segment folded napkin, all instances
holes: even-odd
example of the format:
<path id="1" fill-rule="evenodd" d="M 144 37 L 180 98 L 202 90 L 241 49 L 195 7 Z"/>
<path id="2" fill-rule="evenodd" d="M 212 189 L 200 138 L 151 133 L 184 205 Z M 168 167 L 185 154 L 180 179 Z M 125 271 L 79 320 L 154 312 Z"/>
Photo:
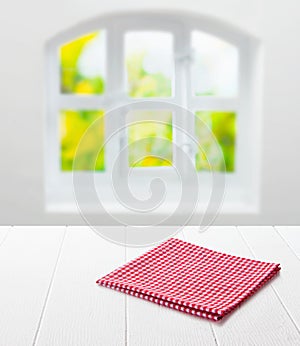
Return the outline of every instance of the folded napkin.
<path id="1" fill-rule="evenodd" d="M 218 252 L 177 239 L 171 238 L 158 246 L 110 273 L 97 281 L 97 284 L 104 286 L 189 314 L 217 321 L 221 319 L 253 294 L 277 273 L 280 269 L 280 264 L 268 263 L 234 256 Z"/>

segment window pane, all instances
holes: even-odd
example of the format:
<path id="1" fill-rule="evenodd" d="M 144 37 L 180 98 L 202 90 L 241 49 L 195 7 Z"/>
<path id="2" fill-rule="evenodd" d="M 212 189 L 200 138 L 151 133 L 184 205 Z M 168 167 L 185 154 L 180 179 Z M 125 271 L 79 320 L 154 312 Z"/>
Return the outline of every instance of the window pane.
<path id="1" fill-rule="evenodd" d="M 168 97 L 172 96 L 172 81 L 174 68 L 173 55 L 173 38 L 172 34 L 168 33 L 153 31 L 142 31 L 138 32 L 128 32 L 125 36 L 125 52 L 127 79 L 127 86 L 129 95 L 134 98 L 151 97 Z"/>
<path id="2" fill-rule="evenodd" d="M 194 53 L 194 62 L 192 68 L 192 81 L 193 93 L 197 96 L 206 95 L 236 97 L 238 85 L 238 51 L 236 47 L 226 42 L 211 35 L 203 33 L 199 31 L 192 31 L 192 46 Z"/>
<path id="3" fill-rule="evenodd" d="M 61 92 L 69 94 L 103 94 L 105 87 L 106 58 L 105 49 L 105 31 L 100 31 L 98 32 L 89 34 L 78 38 L 64 45 L 60 49 L 61 86 Z"/>
<path id="4" fill-rule="evenodd" d="M 128 128 L 128 150 L 129 156 L 128 158 L 130 167 L 140 167 L 163 166 L 171 166 L 172 164 L 173 153 L 172 142 L 172 111 L 157 111 L 139 110 L 129 112 L 127 116 L 131 125 Z"/>
<path id="5" fill-rule="evenodd" d="M 60 130 L 61 152 L 61 169 L 64 171 L 72 171 L 76 153 L 76 165 L 75 170 L 90 170 L 103 171 L 105 168 L 104 153 L 104 149 L 100 150 L 104 144 L 104 110 L 62 110 L 60 113 Z M 95 120 L 100 119 L 89 130 L 85 135 L 85 132 Z M 84 141 L 77 150 L 77 147 L 84 133 Z"/>
<path id="6" fill-rule="evenodd" d="M 223 171 L 223 162 L 220 158 L 217 152 L 214 153 L 215 148 L 214 148 L 211 137 L 207 135 L 207 130 L 205 130 L 203 123 L 205 123 L 211 130 L 221 148 L 224 158 L 226 170 L 228 172 L 234 172 L 235 154 L 236 124 L 236 115 L 234 112 L 218 111 L 197 111 L 196 113 L 195 128 L 196 136 L 202 149 L 197 152 L 196 159 L 196 170 L 208 170 Z M 207 157 L 207 156 L 209 156 L 209 163 Z"/>

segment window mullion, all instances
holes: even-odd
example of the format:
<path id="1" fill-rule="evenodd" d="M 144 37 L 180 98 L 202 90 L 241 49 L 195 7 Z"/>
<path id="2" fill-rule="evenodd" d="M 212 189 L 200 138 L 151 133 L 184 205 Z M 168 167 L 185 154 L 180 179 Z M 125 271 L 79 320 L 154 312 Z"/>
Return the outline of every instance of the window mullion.
<path id="1" fill-rule="evenodd" d="M 191 97 L 189 104 L 190 104 L 190 108 L 193 110 L 212 110 L 217 111 L 215 110 L 230 111 L 237 110 L 239 105 L 238 98 L 231 98 L 208 96 L 194 96 L 196 97 Z"/>
<path id="2" fill-rule="evenodd" d="M 109 105 L 110 101 L 109 100 L 106 96 L 100 95 L 102 96 L 86 95 L 68 95 L 60 94 L 58 97 L 58 104 L 60 109 L 66 109 L 91 110 L 106 109 Z"/>
<path id="3" fill-rule="evenodd" d="M 111 172 L 118 159 L 119 171 L 123 173 L 125 160 L 124 155 L 119 156 L 122 143 L 122 137 L 125 135 L 119 131 L 123 126 L 124 114 L 117 108 L 123 104 L 124 104 L 123 99 L 125 82 L 124 84 L 123 58 L 124 54 L 123 31 L 118 23 L 114 23 L 108 26 L 107 53 L 107 74 L 108 78 L 107 87 L 107 95 L 109 102 L 108 112 L 105 119 L 106 123 L 106 147 L 105 145 L 106 155 L 105 153 L 107 171 Z"/>
<path id="4" fill-rule="evenodd" d="M 174 119 L 174 123 L 178 129 L 176 130 L 174 151 L 175 153 L 175 162 L 176 166 L 184 165 L 181 169 L 187 177 L 188 173 L 185 165 L 180 160 L 176 160 L 176 151 L 178 151 L 177 146 L 186 150 L 188 155 L 191 155 L 190 147 L 191 149 L 190 140 L 188 135 L 193 129 L 193 125 L 189 110 L 190 79 L 189 72 L 190 48 L 190 38 L 189 31 L 186 27 L 182 27 L 177 34 L 175 40 L 175 91 L 176 89 L 175 95 L 177 103 L 180 107 L 176 112 Z"/>

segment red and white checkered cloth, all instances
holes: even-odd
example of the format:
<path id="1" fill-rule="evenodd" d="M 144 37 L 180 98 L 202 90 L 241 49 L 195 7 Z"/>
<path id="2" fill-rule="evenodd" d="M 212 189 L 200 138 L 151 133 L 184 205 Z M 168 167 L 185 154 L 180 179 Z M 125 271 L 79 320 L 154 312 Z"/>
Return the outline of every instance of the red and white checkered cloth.
<path id="1" fill-rule="evenodd" d="M 97 281 L 97 284 L 104 286 L 153 302 L 179 311 L 217 321 L 221 319 L 254 293 L 277 273 L 280 269 L 280 264 L 268 263 L 234 256 L 218 252 L 185 242 L 178 239 L 171 238 L 157 247 L 117 269 Z"/>

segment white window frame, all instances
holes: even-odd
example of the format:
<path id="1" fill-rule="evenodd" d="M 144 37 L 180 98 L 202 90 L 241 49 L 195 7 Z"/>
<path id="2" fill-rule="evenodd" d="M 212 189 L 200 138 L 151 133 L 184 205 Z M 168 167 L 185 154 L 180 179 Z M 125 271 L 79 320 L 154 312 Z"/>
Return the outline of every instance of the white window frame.
<path id="1" fill-rule="evenodd" d="M 59 129 L 59 113 L 61 109 L 104 109 L 106 112 L 111 109 L 124 104 L 135 103 L 136 101 L 158 101 L 158 109 L 170 109 L 169 103 L 176 104 L 193 112 L 197 110 L 236 111 L 236 125 L 238 130 L 235 144 L 235 171 L 233 173 L 226 173 L 226 192 L 222 213 L 249 213 L 257 212 L 259 208 L 259 172 L 260 172 L 260 98 L 261 98 L 261 52 L 258 40 L 253 37 L 214 19 L 190 14 L 173 13 L 136 13 L 103 16 L 75 27 L 60 34 L 48 41 L 46 46 L 46 126 L 45 126 L 45 182 L 46 182 L 46 206 L 48 211 L 70 211 L 77 212 L 73 197 L 72 172 L 62 172 L 60 168 L 60 139 L 58 129 Z M 124 35 L 126 31 L 160 30 L 173 33 L 174 36 L 175 71 L 174 71 L 174 86 L 176 87 L 173 96 L 167 98 L 131 98 L 126 93 L 124 68 Z M 193 96 L 190 77 L 190 64 L 185 63 L 185 59 L 177 59 L 186 56 L 188 58 L 191 51 L 190 40 L 192 31 L 197 30 L 217 37 L 235 46 L 239 52 L 238 97 Z M 63 94 L 60 92 L 60 67 L 59 66 L 58 50 L 64 44 L 90 32 L 95 32 L 103 29 L 106 30 L 107 56 L 106 87 L 103 95 L 89 95 L 89 96 Z M 106 172 L 99 172 L 94 182 L 101 184 L 109 184 L 111 163 L 108 159 L 116 154 L 116 151 L 124 138 L 117 138 L 106 150 L 105 160 Z M 173 112 L 173 123 L 189 131 L 194 131 L 194 121 L 187 120 L 176 117 L 176 111 Z M 168 175 L 168 169 L 162 168 L 151 169 L 141 169 L 141 175 L 151 177 L 157 169 L 160 169 L 162 174 Z M 94 174 L 89 172 L 75 172 L 80 175 Z M 183 139 L 178 139 L 178 144 L 183 144 Z M 209 173 L 201 172 L 204 178 Z M 176 160 L 176 151 L 172 152 Z M 152 102 L 149 106 L 151 109 L 153 106 Z M 124 158 L 124 166 L 127 158 Z"/>

